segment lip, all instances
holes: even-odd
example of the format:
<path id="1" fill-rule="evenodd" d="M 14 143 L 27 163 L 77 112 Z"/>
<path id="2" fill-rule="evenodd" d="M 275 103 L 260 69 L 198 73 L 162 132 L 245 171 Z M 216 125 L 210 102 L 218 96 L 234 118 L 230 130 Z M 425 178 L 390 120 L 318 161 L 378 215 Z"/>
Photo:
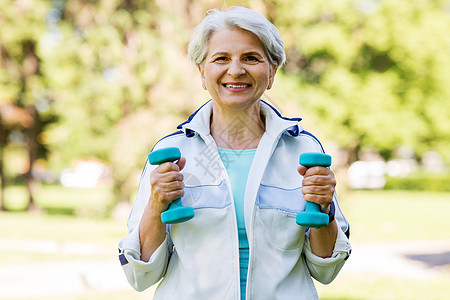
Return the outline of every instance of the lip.
<path id="1" fill-rule="evenodd" d="M 230 91 L 237 92 L 246 90 L 250 88 L 251 86 L 251 84 L 244 82 L 226 82 L 221 84 L 226 89 Z"/>

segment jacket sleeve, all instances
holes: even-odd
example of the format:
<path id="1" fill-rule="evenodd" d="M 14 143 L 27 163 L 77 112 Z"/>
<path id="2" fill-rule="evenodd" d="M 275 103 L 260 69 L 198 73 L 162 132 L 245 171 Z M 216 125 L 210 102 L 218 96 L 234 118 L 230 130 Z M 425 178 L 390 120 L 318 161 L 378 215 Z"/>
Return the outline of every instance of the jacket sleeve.
<path id="1" fill-rule="evenodd" d="M 140 261 L 141 254 L 140 250 L 139 225 L 144 209 L 147 204 L 150 194 L 150 174 L 154 167 L 147 162 L 142 174 L 138 191 L 134 204 L 128 219 L 128 235 L 119 242 L 119 259 L 128 281 L 133 288 L 139 291 L 143 291 L 159 281 L 165 274 L 170 256 L 170 240 L 167 233 L 164 241 L 153 254 L 150 258 L 148 262 Z"/>
<path id="2" fill-rule="evenodd" d="M 310 246 L 309 234 L 306 238 L 304 246 L 304 254 L 307 266 L 312 277 L 324 284 L 328 284 L 332 282 L 338 274 L 351 253 L 352 249 L 348 238 L 349 230 L 349 226 L 337 204 L 337 198 L 334 197 L 336 208 L 336 219 L 338 230 L 336 242 L 333 251 L 332 256 L 328 258 L 321 258 L 312 253 Z"/>

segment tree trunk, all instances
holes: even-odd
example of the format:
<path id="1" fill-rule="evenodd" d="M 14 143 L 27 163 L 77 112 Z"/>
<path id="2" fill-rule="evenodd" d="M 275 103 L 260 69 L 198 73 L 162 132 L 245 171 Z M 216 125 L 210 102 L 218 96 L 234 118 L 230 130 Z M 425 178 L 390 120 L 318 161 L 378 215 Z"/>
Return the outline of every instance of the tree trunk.
<path id="1" fill-rule="evenodd" d="M 0 211 L 4 211 L 6 210 L 5 203 L 4 191 L 5 189 L 5 183 L 3 167 L 3 144 L 0 144 Z"/>
<path id="2" fill-rule="evenodd" d="M 6 145 L 6 130 L 2 124 L 1 115 L 0 113 L 0 211 L 6 211 L 5 200 L 4 192 L 5 188 L 4 167 L 3 153 L 5 152 L 3 150 Z"/>
<path id="3" fill-rule="evenodd" d="M 33 122 L 30 126 L 25 129 L 25 133 L 27 137 L 28 164 L 28 169 L 25 175 L 26 183 L 29 199 L 29 203 L 28 210 L 32 210 L 36 209 L 33 192 L 34 181 L 32 176 L 33 164 L 37 160 L 39 147 L 38 140 L 38 135 L 40 131 L 40 124 L 37 110 L 35 105 L 27 105 L 26 109 Z M 25 54 L 23 63 L 22 86 L 24 94 L 25 95 L 32 77 L 40 74 L 39 64 L 39 60 L 36 54 L 36 45 L 34 41 L 25 41 L 22 45 L 24 55 Z"/>
<path id="4" fill-rule="evenodd" d="M 34 199 L 34 181 L 32 173 L 33 165 L 36 160 L 38 156 L 38 143 L 37 138 L 38 130 L 37 126 L 39 125 L 36 107 L 34 105 L 27 107 L 27 110 L 34 121 L 34 125 L 26 129 L 27 142 L 28 162 L 29 163 L 26 174 L 25 173 L 26 184 L 29 200 L 28 210 L 34 210 L 37 208 Z"/>

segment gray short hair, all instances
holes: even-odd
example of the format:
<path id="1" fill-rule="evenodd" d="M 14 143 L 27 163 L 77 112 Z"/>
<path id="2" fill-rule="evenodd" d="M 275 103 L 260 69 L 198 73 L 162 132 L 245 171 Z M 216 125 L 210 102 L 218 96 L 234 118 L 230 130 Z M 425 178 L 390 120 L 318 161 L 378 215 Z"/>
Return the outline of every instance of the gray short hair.
<path id="1" fill-rule="evenodd" d="M 286 60 L 284 46 L 277 28 L 262 15 L 250 9 L 243 7 L 235 6 L 226 11 L 220 11 L 216 9 L 209 10 L 206 16 L 200 24 L 195 29 L 190 39 L 188 50 L 188 59 L 196 65 L 200 65 L 204 63 L 208 50 L 208 43 L 209 39 L 214 32 L 221 29 L 229 29 L 237 27 L 251 32 L 259 38 L 262 44 L 271 64 L 278 67 L 283 65 Z"/>

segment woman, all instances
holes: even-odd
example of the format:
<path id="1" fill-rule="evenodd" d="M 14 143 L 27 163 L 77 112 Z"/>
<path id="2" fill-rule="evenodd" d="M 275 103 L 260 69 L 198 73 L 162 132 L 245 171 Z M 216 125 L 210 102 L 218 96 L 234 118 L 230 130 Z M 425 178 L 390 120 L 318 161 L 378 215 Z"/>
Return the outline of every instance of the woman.
<path id="1" fill-rule="evenodd" d="M 143 290 L 161 280 L 155 294 L 156 299 L 318 299 L 312 277 L 323 283 L 332 282 L 352 250 L 346 235 L 349 227 L 339 208 L 334 192 L 335 180 L 332 170 L 322 167 L 306 168 L 298 165 L 299 154 L 306 152 L 323 152 L 320 142 L 298 125 L 299 119 L 285 119 L 272 107 L 259 99 L 266 89 L 271 89 L 277 69 L 285 63 L 284 48 L 277 29 L 260 14 L 242 7 L 234 7 L 227 11 L 211 10 L 195 31 L 190 41 L 188 57 L 198 67 L 204 88 L 208 90 L 212 98 L 178 127 L 179 131 L 160 140 L 153 148 L 179 147 L 183 156 L 177 162 L 145 167 L 136 199 L 128 221 L 129 235 L 119 243 L 120 259 L 130 284 L 137 290 Z M 305 209 L 305 200 L 320 204 L 323 212 L 330 215 L 330 224 L 319 229 L 305 228 L 296 224 L 295 214 Z M 161 222 L 160 214 L 167 209 L 170 202 L 181 196 L 183 204 L 193 206 L 196 217 L 186 222 L 167 226 Z M 183 180 L 187 176 L 196 180 Z"/>

